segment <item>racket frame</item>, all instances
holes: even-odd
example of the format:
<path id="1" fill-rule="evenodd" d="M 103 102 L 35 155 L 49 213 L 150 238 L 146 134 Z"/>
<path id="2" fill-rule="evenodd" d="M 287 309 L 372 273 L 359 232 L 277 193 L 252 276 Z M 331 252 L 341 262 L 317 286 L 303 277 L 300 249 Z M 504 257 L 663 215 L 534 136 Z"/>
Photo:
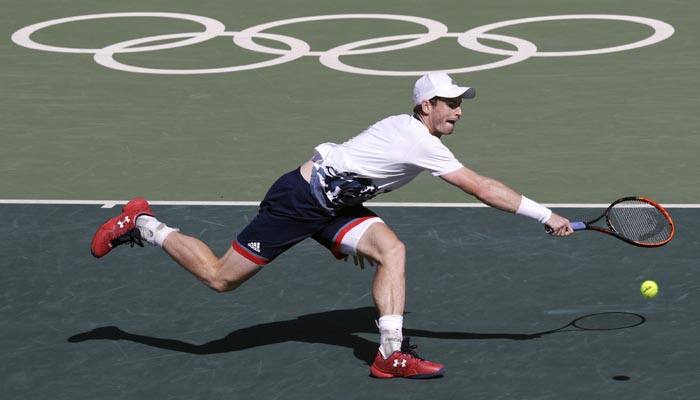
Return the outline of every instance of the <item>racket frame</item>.
<path id="1" fill-rule="evenodd" d="M 598 217 L 589 221 L 579 222 L 571 222 L 572 226 L 575 225 L 574 230 L 592 230 L 608 234 L 630 244 L 641 247 L 650 248 L 662 246 L 666 244 L 672 240 L 675 234 L 675 224 L 667 210 L 659 204 L 648 198 L 641 196 L 627 196 L 616 200 Z M 661 242 L 655 243 L 644 243 L 635 241 L 624 237 L 618 234 L 610 222 L 609 214 L 614 206 L 622 202 L 634 200 L 644 202 L 657 209 L 664 217 L 670 225 L 671 232 L 668 238 Z M 604 218 L 608 228 L 592 225 L 603 218 Z"/>

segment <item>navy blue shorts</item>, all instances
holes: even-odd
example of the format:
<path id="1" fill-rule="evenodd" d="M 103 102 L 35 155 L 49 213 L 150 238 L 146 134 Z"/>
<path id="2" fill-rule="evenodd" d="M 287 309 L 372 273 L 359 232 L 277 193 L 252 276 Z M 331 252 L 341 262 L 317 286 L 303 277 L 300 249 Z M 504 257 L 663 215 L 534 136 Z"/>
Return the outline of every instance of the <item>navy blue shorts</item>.
<path id="1" fill-rule="evenodd" d="M 265 265 L 294 245 L 307 238 L 311 237 L 330 250 L 339 259 L 345 257 L 348 252 L 344 245 L 345 236 L 354 229 L 358 229 L 363 225 L 381 221 L 373 212 L 362 206 L 345 207 L 336 211 L 336 215 L 332 215 L 320 205 L 313 195 L 309 184 L 302 176 L 298 168 L 283 175 L 271 186 L 260 206 L 259 213 L 238 235 L 232 245 L 238 253 L 259 265 Z"/>

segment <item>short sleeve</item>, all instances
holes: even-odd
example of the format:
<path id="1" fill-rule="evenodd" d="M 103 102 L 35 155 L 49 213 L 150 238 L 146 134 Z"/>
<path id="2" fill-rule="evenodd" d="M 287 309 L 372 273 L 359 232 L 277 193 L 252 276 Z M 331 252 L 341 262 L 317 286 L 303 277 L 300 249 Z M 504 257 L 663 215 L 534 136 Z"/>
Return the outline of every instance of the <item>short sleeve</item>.
<path id="1" fill-rule="evenodd" d="M 415 146 L 409 156 L 408 163 L 415 165 L 423 169 L 431 172 L 433 176 L 440 176 L 454 171 L 463 167 L 463 164 L 457 160 L 453 154 L 438 138 L 432 137 L 423 140 Z"/>

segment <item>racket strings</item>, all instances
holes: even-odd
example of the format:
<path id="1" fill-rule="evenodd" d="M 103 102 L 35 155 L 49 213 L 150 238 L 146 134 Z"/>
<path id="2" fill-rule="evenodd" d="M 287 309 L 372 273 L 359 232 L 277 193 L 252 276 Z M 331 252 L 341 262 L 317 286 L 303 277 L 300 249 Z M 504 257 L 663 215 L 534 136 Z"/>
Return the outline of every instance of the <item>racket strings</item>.
<path id="1" fill-rule="evenodd" d="M 663 213 L 656 208 L 645 202 L 636 200 L 631 200 L 622 202 L 614 206 L 608 213 L 608 221 L 613 229 L 620 235 L 630 240 L 641 243 L 648 244 L 661 243 L 668 239 L 672 232 L 672 227 Z"/>

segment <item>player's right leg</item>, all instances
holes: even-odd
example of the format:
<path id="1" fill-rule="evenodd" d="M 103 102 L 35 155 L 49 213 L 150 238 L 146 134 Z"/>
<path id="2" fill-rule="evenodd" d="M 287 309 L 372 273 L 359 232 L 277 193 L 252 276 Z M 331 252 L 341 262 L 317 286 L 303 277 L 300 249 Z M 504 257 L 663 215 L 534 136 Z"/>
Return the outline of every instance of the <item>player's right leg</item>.
<path id="1" fill-rule="evenodd" d="M 380 317 L 377 323 L 380 331 L 380 347 L 370 368 L 371 375 L 378 378 L 393 378 L 397 377 L 412 378 L 429 378 L 444 375 L 444 369 L 443 365 L 422 359 L 415 351 L 416 346 L 411 346 L 407 338 L 403 338 L 402 330 L 405 301 L 405 246 L 385 223 L 375 223 L 369 227 L 358 242 L 356 251 L 359 255 L 366 256 L 378 262 L 372 289 L 373 295 Z"/>
<path id="2" fill-rule="evenodd" d="M 442 375 L 444 371 L 443 365 L 422 359 L 416 354 L 415 349 L 402 334 L 403 317 L 405 302 L 405 265 L 406 255 L 405 246 L 385 223 L 371 211 L 363 207 L 355 207 L 344 210 L 313 238 L 332 251 L 337 258 L 341 259 L 350 255 L 369 258 L 377 266 L 372 287 L 372 293 L 380 317 L 377 322 L 380 332 L 380 344 L 370 371 L 371 375 L 378 378 L 428 378 Z"/>

